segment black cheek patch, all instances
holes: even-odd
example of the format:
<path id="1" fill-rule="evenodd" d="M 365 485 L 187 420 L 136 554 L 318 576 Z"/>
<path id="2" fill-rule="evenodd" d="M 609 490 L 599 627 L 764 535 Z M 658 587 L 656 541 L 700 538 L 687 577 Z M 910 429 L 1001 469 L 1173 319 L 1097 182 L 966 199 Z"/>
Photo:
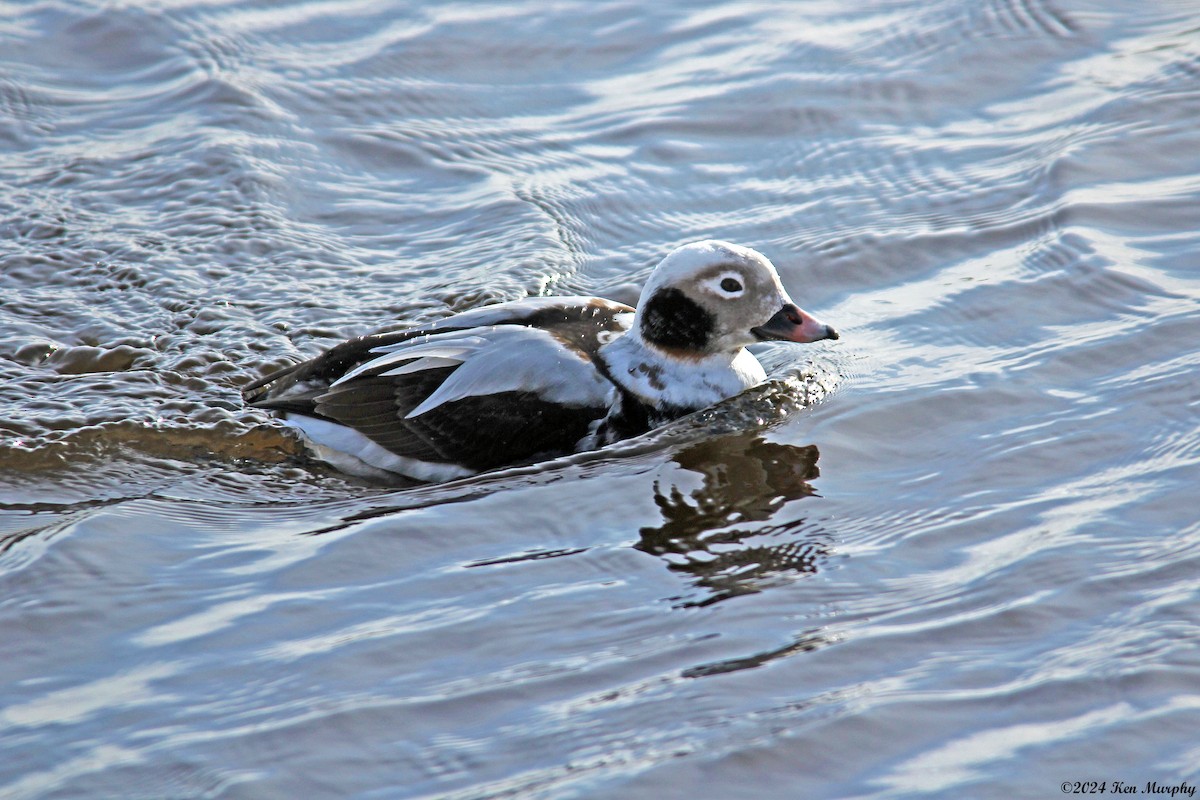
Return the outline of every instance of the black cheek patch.
<path id="1" fill-rule="evenodd" d="M 656 291 L 647 302 L 642 311 L 640 327 L 642 338 L 647 342 L 663 348 L 701 351 L 706 348 L 713 332 L 715 319 L 713 315 L 674 287 Z"/>

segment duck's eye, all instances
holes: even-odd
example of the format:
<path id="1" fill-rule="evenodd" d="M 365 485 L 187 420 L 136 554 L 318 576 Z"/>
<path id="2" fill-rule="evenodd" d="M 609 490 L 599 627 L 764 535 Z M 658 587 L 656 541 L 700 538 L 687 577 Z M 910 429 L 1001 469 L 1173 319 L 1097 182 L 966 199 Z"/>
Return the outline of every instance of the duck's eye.
<path id="1" fill-rule="evenodd" d="M 723 291 L 731 293 L 739 292 L 743 290 L 743 284 L 736 279 L 731 277 L 725 277 L 720 283 L 720 287 Z"/>

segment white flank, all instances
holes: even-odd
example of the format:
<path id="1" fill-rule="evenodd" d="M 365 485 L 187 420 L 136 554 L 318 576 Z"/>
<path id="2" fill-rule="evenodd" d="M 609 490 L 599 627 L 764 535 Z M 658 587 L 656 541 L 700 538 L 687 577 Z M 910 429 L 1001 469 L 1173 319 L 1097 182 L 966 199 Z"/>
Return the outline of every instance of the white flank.
<path id="1" fill-rule="evenodd" d="M 282 420 L 301 431 L 308 447 L 316 457 L 342 471 L 362 477 L 378 478 L 393 474 L 400 474 L 420 481 L 431 482 L 445 481 L 472 475 L 476 472 L 458 465 L 423 461 L 394 454 L 353 429 L 333 422 L 296 414 L 287 414 Z"/>

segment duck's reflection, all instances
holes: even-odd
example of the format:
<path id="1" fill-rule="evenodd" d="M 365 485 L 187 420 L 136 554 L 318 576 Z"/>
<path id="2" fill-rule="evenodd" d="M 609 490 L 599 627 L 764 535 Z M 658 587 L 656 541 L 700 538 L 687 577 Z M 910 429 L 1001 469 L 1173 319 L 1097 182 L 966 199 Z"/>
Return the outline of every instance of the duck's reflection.
<path id="1" fill-rule="evenodd" d="M 771 443 L 755 432 L 734 432 L 679 446 L 652 483 L 654 500 L 664 520 L 659 525 L 640 528 L 637 549 L 664 559 L 671 569 L 689 575 L 698 592 L 672 599 L 682 606 L 703 606 L 734 596 L 757 592 L 790 575 L 814 573 L 829 551 L 829 538 L 821 526 L 782 508 L 788 503 L 816 493 L 810 482 L 818 476 L 818 447 Z M 329 526 L 313 530 L 312 534 L 329 533 L 366 520 L 397 515 L 408 510 L 467 502 L 522 486 L 545 485 L 559 480 L 563 472 L 542 465 L 510 469 L 467 480 L 401 491 L 387 497 L 386 504 L 360 509 Z M 538 550 L 471 562 L 473 568 L 585 553 L 585 547 Z M 597 452 L 569 459 L 569 463 L 609 464 L 614 456 Z"/>
<path id="2" fill-rule="evenodd" d="M 828 553 L 820 535 L 810 531 L 805 521 L 792 516 L 776 524 L 769 523 L 785 503 L 814 494 L 810 481 L 818 476 L 818 449 L 813 445 L 800 447 L 769 442 L 756 433 L 735 433 L 686 446 L 673 456 L 673 464 L 654 481 L 655 500 L 665 520 L 659 526 L 641 528 L 638 549 L 667 558 L 673 569 L 694 575 L 696 585 L 707 591 L 702 599 L 687 599 L 686 605 L 704 605 L 733 596 L 761 590 L 770 577 L 790 573 L 815 573 L 818 559 Z"/>

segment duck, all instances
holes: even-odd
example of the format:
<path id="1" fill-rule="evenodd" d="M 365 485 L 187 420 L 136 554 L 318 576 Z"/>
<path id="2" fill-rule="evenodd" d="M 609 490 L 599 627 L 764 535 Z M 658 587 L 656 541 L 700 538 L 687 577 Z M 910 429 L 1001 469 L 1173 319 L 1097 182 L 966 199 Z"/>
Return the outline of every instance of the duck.
<path id="1" fill-rule="evenodd" d="M 737 394 L 766 380 L 764 368 L 747 347 L 764 340 L 803 343 L 840 339 L 837 331 L 794 304 L 770 259 L 753 249 L 716 239 L 676 247 L 657 264 L 642 288 L 636 307 L 612 300 L 583 296 L 533 297 L 475 308 L 414 327 L 376 332 L 345 341 L 312 358 L 260 377 L 242 388 L 246 405 L 269 412 L 297 430 L 311 454 L 343 472 L 367 478 L 401 477 L 420 482 L 442 482 L 600 447 L 647 432 Z"/>

